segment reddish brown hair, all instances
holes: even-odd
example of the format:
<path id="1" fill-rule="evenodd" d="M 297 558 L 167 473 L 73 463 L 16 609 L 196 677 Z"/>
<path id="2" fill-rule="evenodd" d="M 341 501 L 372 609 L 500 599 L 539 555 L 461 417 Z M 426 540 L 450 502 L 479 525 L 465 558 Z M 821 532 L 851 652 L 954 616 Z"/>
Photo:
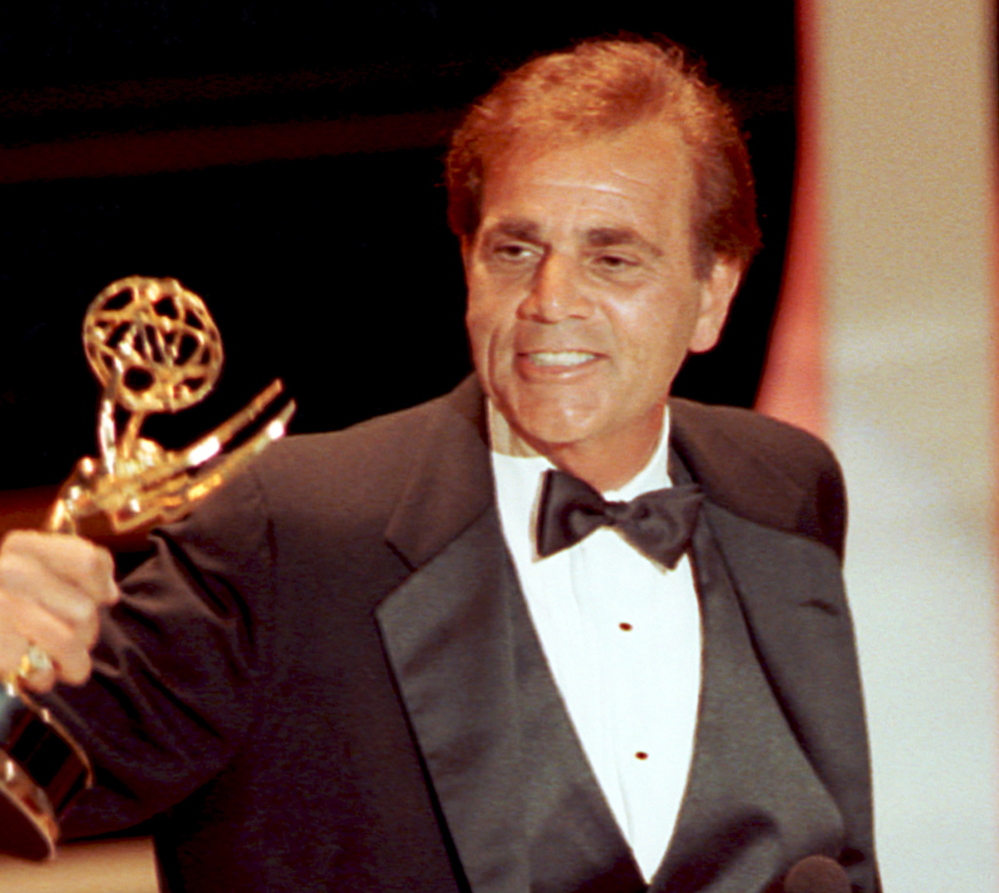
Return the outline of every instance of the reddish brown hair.
<path id="1" fill-rule="evenodd" d="M 519 140 L 550 140 L 555 146 L 569 139 L 612 133 L 645 121 L 659 119 L 677 126 L 690 152 L 696 185 L 693 219 L 695 267 L 699 276 L 706 276 L 719 255 L 748 263 L 760 246 L 755 189 L 746 146 L 730 107 L 677 45 L 623 38 L 586 41 L 569 50 L 536 58 L 511 73 L 476 104 L 454 134 L 447 158 L 450 227 L 459 237 L 473 235 L 478 226 L 482 184 L 490 163 L 506 154 Z"/>

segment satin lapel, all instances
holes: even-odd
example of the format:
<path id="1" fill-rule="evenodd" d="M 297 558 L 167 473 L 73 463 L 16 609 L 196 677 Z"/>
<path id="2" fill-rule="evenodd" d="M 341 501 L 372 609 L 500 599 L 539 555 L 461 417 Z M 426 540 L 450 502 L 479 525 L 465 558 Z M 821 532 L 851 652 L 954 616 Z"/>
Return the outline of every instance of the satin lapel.
<path id="1" fill-rule="evenodd" d="M 515 585 L 493 512 L 489 512 L 456 538 L 377 608 L 377 619 L 414 733 L 468 880 L 476 893 L 502 893 L 529 890 L 529 864 L 523 827 L 522 790 L 517 777 L 520 747 L 517 713 L 513 636 L 505 591 Z"/>
<path id="2" fill-rule="evenodd" d="M 419 568 L 479 518 L 495 502 L 483 395 L 476 379 L 467 378 L 454 392 L 437 401 L 437 409 L 421 442 L 413 445 L 413 470 L 386 530 L 386 539 L 414 569 Z"/>
<path id="3" fill-rule="evenodd" d="M 732 548 L 743 547 L 728 527 L 746 524 L 707 502 L 694 541 L 705 641 L 704 672 L 695 751 L 684 802 L 670 848 L 651 889 L 657 893 L 754 893 L 769 889 L 798 859 L 817 853 L 838 856 L 843 836 L 842 817 L 807 756 L 771 682 L 751 627 L 746 623 L 744 581 L 733 575 L 728 564 Z M 788 536 L 762 530 L 757 545 L 789 575 L 801 569 L 785 555 Z M 752 540 L 754 531 L 748 530 L 739 534 Z M 798 618 L 785 618 L 785 622 L 795 624 Z M 784 541 L 765 542 L 774 536 Z"/>
<path id="4" fill-rule="evenodd" d="M 824 790 L 833 797 L 848 840 L 861 844 L 861 850 L 836 853 L 860 878 L 867 869 L 861 862 L 863 852 L 873 852 L 872 832 L 867 818 L 871 815 L 868 748 L 853 628 L 843 589 L 838 556 L 830 549 L 812 540 L 762 527 L 717 508 L 709 511 L 710 521 L 737 595 L 755 653 L 790 730 Z"/>
<path id="5" fill-rule="evenodd" d="M 397 589 L 376 609 L 383 640 L 441 810 L 470 886 L 477 893 L 633 893 L 646 887 L 593 777 L 545 661 L 503 541 L 496 512 L 492 508 Z"/>
<path id="6" fill-rule="evenodd" d="M 868 853 L 873 851 L 870 802 L 869 757 L 853 629 L 841 575 L 844 493 L 830 453 L 810 445 L 806 461 L 819 478 L 789 478 L 784 466 L 741 449 L 731 438 L 749 416 L 729 417 L 737 411 L 706 408 L 676 400 L 671 406 L 671 444 L 688 476 L 705 486 L 711 525 L 737 595 L 756 652 L 789 723 L 823 783 L 835 795 L 848 825 L 848 837 Z M 773 421 L 763 420 L 778 447 L 799 450 L 804 436 L 779 427 Z M 758 475 L 766 484 L 757 484 L 770 495 L 759 501 L 767 510 L 759 513 L 744 490 L 746 480 Z M 849 852 L 842 858 L 864 860 L 863 852 Z"/>
<path id="7" fill-rule="evenodd" d="M 818 853 L 839 857 L 850 810 L 845 808 L 839 776 L 844 754 L 831 753 L 827 742 L 849 742 L 841 733 L 857 723 L 852 634 L 845 606 L 837 554 L 824 544 L 750 521 L 717 505 L 709 491 L 695 538 L 705 635 L 705 670 L 694 762 L 674 839 L 652 887 L 653 891 L 735 893 L 767 889 L 800 858 Z M 678 483 L 698 478 L 697 470 L 678 450 L 671 455 L 671 472 Z M 859 797 L 867 790 L 863 770 L 853 779 Z M 865 754 L 862 721 L 854 753 Z"/>
<path id="8" fill-rule="evenodd" d="M 515 585 L 496 518 L 482 393 L 473 377 L 442 401 L 413 464 L 413 471 L 386 531 L 386 539 L 412 567 L 415 572 L 377 607 L 376 616 L 388 657 L 437 799 L 466 874 L 475 891 L 511 891 L 528 889 L 528 867 L 523 832 L 509 821 L 521 811 L 510 757 L 519 749 L 510 718 L 515 710 L 510 621 L 506 613 L 506 589 Z"/>
<path id="9" fill-rule="evenodd" d="M 672 405 L 672 460 L 685 480 L 692 479 L 707 487 L 707 514 L 746 619 L 753 642 L 775 690 L 807 752 L 828 770 L 833 785 L 866 789 L 867 752 L 852 624 L 843 587 L 837 537 L 812 535 L 823 525 L 811 517 L 824 492 L 820 486 L 809 500 L 791 478 L 768 479 L 768 487 L 788 493 L 785 509 L 772 524 L 759 523 L 731 507 L 746 500 L 733 500 L 726 494 L 738 491 L 755 466 L 735 463 L 736 470 L 726 473 L 726 443 L 719 443 L 705 482 L 701 460 L 710 455 L 718 433 L 704 427 L 695 406 L 680 401 Z M 843 745 L 855 746 L 854 760 L 843 761 Z M 844 512 L 838 486 L 834 514 Z"/>
<path id="10" fill-rule="evenodd" d="M 376 615 L 385 648 L 435 795 L 468 882 L 474 893 L 627 893 L 644 889 L 637 868 L 590 771 L 536 637 L 502 534 L 495 506 L 480 392 L 467 384 L 445 401 L 388 530 L 389 541 L 415 571 L 376 608 Z"/>

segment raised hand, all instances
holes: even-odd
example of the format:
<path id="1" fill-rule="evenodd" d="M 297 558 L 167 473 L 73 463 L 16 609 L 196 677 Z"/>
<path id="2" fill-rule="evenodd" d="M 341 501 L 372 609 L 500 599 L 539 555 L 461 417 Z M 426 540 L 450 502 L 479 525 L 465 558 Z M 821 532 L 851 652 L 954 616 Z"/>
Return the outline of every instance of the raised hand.
<path id="1" fill-rule="evenodd" d="M 30 531 L 11 531 L 0 546 L 0 675 L 8 679 L 16 677 L 25 689 L 39 693 L 50 690 L 58 681 L 79 685 L 88 680 L 92 667 L 90 653 L 98 637 L 100 608 L 118 600 L 118 591 L 113 578 L 114 567 L 110 552 L 78 536 Z"/>

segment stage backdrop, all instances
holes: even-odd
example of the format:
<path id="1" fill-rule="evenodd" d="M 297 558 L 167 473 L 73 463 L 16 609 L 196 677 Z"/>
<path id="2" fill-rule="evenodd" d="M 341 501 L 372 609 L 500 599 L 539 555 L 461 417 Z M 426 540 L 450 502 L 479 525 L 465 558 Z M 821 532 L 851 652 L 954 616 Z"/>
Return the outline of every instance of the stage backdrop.
<path id="1" fill-rule="evenodd" d="M 984 0 L 899 0 L 883 4 L 808 0 L 800 5 L 803 76 L 801 158 L 789 268 L 759 407 L 816 429 L 828 438 L 842 459 L 852 500 L 846 567 L 867 694 L 874 764 L 877 831 L 885 891 L 911 893 L 999 890 L 999 699 L 997 695 L 997 511 L 996 168 L 995 5 Z"/>

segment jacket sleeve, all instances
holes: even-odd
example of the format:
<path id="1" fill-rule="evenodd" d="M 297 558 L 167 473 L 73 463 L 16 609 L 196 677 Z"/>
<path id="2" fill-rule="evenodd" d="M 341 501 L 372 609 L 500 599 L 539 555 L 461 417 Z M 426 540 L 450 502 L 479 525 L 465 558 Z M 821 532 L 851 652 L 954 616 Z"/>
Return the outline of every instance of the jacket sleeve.
<path id="1" fill-rule="evenodd" d="M 245 475 L 211 498 L 187 519 L 152 534 L 152 556 L 121 583 L 122 599 L 103 618 L 100 640 L 94 652 L 94 673 L 85 687 L 60 686 L 43 700 L 83 746 L 94 764 L 96 784 L 71 806 L 62 823 L 65 837 L 102 833 L 136 824 L 182 800 L 222 769 L 242 743 L 256 711 L 255 681 L 267 672 L 268 654 L 263 632 L 269 628 L 268 609 L 271 588 L 268 525 L 261 494 L 251 475 Z"/>

